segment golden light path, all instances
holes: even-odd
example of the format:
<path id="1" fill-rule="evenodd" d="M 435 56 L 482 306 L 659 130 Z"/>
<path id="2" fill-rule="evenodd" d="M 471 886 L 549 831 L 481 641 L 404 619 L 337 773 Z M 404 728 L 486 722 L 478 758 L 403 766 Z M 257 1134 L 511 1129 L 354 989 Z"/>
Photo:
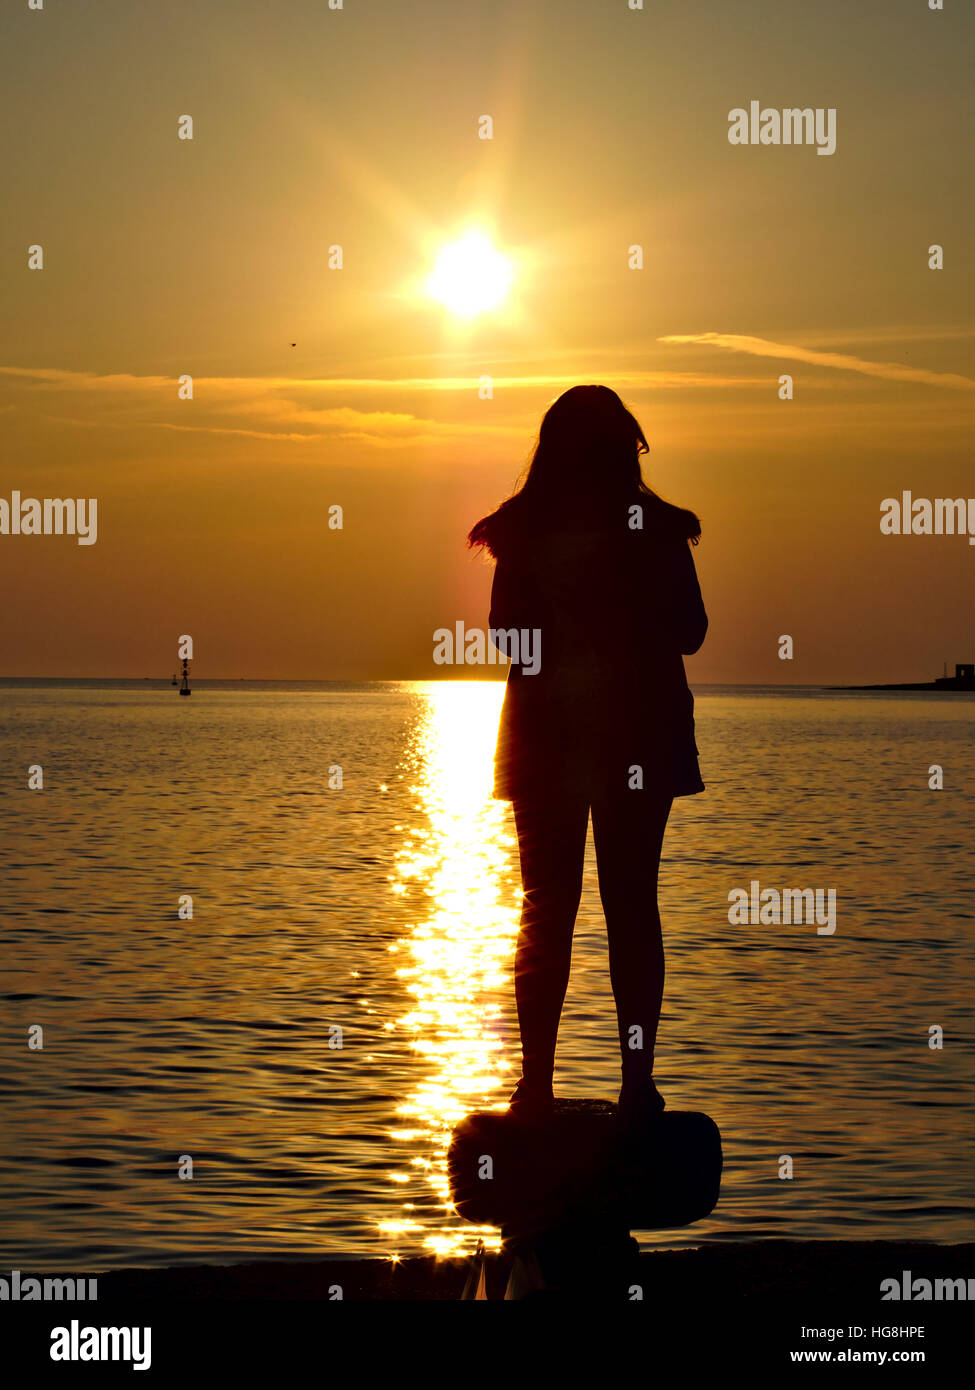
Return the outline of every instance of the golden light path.
<path id="1" fill-rule="evenodd" d="M 399 857 L 393 891 L 404 891 L 411 880 L 423 886 L 429 899 L 429 911 L 392 950 L 406 959 L 397 971 L 416 1003 L 395 1025 L 410 1032 L 412 1046 L 423 1062 L 421 1083 L 397 1110 L 413 1122 L 394 1136 L 415 1150 L 407 1171 L 388 1175 L 403 1188 L 404 1219 L 381 1224 L 386 1233 L 426 1232 L 421 1243 L 441 1255 L 463 1253 L 482 1235 L 488 1246 L 499 1244 L 499 1234 L 490 1228 L 480 1230 L 452 1214 L 446 1175 L 446 1152 L 452 1127 L 472 1109 L 505 1108 L 513 1083 L 514 1049 L 502 1056 L 502 1003 L 511 993 L 510 975 L 520 904 L 517 854 L 506 824 L 507 804 L 491 799 L 492 762 L 503 683 L 452 682 L 425 687 L 427 706 L 414 749 L 420 779 L 414 789 L 427 824 L 412 831 Z M 436 1225 L 428 1228 L 422 1218 L 424 1209 L 437 1214 Z"/>

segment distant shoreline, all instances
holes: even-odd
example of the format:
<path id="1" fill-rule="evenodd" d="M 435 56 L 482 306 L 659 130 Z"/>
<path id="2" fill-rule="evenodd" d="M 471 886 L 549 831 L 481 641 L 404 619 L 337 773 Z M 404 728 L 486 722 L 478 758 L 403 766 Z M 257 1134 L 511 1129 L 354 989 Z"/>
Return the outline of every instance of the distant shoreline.
<path id="1" fill-rule="evenodd" d="M 946 675 L 931 681 L 923 682 L 880 683 L 852 686 L 831 686 L 823 688 L 839 690 L 882 690 L 905 691 L 926 691 L 936 693 L 975 693 L 975 678 L 966 671 L 959 670 L 955 676 L 950 677 Z"/>
<path id="2" fill-rule="evenodd" d="M 504 671 L 500 675 L 482 678 L 455 677 L 292 678 L 278 677 L 259 678 L 249 677 L 193 676 L 194 688 L 240 688 L 345 687 L 480 684 L 505 685 Z M 934 682 L 900 683 L 882 683 L 859 685 L 807 683 L 724 682 L 718 681 L 702 682 L 690 680 L 691 689 L 701 691 L 720 690 L 791 692 L 828 692 L 893 691 L 973 694 L 975 687 L 940 685 Z M 172 688 L 172 673 L 165 675 L 135 677 L 113 676 L 26 676 L 0 675 L 0 688 L 36 688 L 103 687 L 121 689 Z"/>

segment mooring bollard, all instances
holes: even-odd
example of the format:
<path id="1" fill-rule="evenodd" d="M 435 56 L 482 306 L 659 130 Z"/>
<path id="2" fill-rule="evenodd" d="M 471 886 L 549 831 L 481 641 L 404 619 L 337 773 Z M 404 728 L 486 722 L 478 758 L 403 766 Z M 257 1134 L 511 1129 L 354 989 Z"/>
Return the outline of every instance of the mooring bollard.
<path id="1" fill-rule="evenodd" d="M 699 1112 L 663 1111 L 634 1130 L 624 1133 L 612 1102 L 562 1100 L 547 1121 L 529 1124 L 504 1112 L 476 1112 L 455 1128 L 447 1156 L 451 1195 L 459 1215 L 473 1222 L 501 1227 L 504 1250 L 515 1262 L 508 1297 L 525 1297 L 533 1292 L 590 1294 L 620 1291 L 638 1251 L 630 1230 L 686 1226 L 709 1214 L 718 1200 L 722 1162 L 720 1134 L 712 1119 Z"/>

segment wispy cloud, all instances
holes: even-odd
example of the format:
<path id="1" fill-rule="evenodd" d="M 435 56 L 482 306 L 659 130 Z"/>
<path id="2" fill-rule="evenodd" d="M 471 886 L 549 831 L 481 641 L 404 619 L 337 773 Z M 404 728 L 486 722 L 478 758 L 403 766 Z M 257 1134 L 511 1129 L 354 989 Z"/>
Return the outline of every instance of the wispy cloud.
<path id="1" fill-rule="evenodd" d="M 296 423 L 315 424 L 318 428 L 307 431 L 275 431 L 233 427 L 180 425 L 169 422 L 154 422 L 152 427 L 183 432 L 241 436 L 278 442 L 313 442 L 328 438 L 354 440 L 384 447 L 446 442 L 464 437 L 494 435 L 524 437 L 524 430 L 513 426 L 456 423 L 426 419 L 407 413 L 371 412 L 342 407 L 322 410 L 295 410 L 285 417 Z M 258 413 L 275 415 L 274 409 Z"/>
<path id="2" fill-rule="evenodd" d="M 387 391 L 476 392 L 481 382 L 481 374 L 468 376 L 330 377 L 194 377 L 194 393 L 199 400 L 207 391 L 234 393 L 269 393 L 279 391 Z M 751 385 L 767 387 L 766 378 L 716 377 L 712 374 L 666 370 L 620 370 L 603 368 L 581 369 L 570 374 L 528 373 L 491 377 L 494 389 L 566 388 L 583 381 L 608 379 L 616 386 L 672 389 Z M 94 391 L 141 391 L 162 389 L 176 393 L 178 378 L 153 375 L 105 374 L 49 368 L 0 366 L 0 376 L 26 379 L 69 390 Z"/>
<path id="3" fill-rule="evenodd" d="M 194 378 L 192 403 L 177 401 L 177 378 L 123 374 L 103 375 L 59 369 L 0 367 L 0 376 L 24 380 L 45 399 L 51 391 L 60 399 L 76 398 L 75 416 L 38 406 L 38 396 L 30 394 L 22 405 L 26 413 L 39 413 L 52 422 L 80 427 L 119 430 L 148 429 L 303 444 L 332 439 L 352 440 L 383 448 L 444 443 L 474 437 L 523 437 L 525 430 L 484 417 L 474 421 L 437 420 L 408 411 L 358 409 L 348 405 L 319 405 L 315 398 L 327 402 L 332 387 L 347 395 L 351 385 L 369 386 L 377 395 L 391 395 L 391 384 L 401 388 L 402 382 L 289 378 Z M 158 419 L 161 402 L 168 402 L 179 419 Z M 89 418 L 78 418 L 78 392 L 86 402 Z M 123 414 L 120 408 L 121 398 L 130 404 Z M 475 399 L 476 380 L 470 381 L 471 395 Z"/>
<path id="4" fill-rule="evenodd" d="M 85 390 L 143 390 L 155 388 L 175 389 L 177 380 L 163 376 L 139 376 L 131 374 L 102 374 L 53 368 L 31 368 L 0 365 L 0 376 L 27 379 L 66 389 Z"/>
<path id="5" fill-rule="evenodd" d="M 151 422 L 149 427 L 183 433 L 234 436 L 239 436 L 255 439 L 271 440 L 276 442 L 289 441 L 305 442 L 320 441 L 323 436 L 319 433 L 261 431 L 242 428 L 199 426 L 180 425 L 169 422 Z"/>
<path id="6" fill-rule="evenodd" d="M 851 355 L 821 351 L 745 335 L 708 332 L 699 334 L 669 335 L 659 338 L 658 342 L 715 347 L 758 356 L 800 361 L 812 365 L 838 369 L 893 381 L 919 383 L 965 390 L 975 389 L 975 380 L 961 375 L 937 372 L 896 363 L 874 362 Z"/>
<path id="7" fill-rule="evenodd" d="M 548 399 L 583 380 L 602 380 L 623 392 L 699 390 L 767 386 L 767 378 L 720 377 L 713 374 L 639 369 L 572 373 L 511 373 L 492 377 L 495 405 L 478 409 L 476 402 L 481 376 L 431 375 L 312 377 L 286 376 L 194 376 L 192 402 L 178 399 L 179 377 L 0 365 L 0 380 L 21 388 L 16 404 L 26 415 L 56 424 L 115 431 L 162 430 L 191 434 L 234 437 L 283 445 L 342 439 L 381 449 L 461 443 L 472 438 L 510 440 L 525 438 L 526 423 L 519 419 L 523 408 L 536 413 L 539 401 L 526 402 L 527 392 Z M 469 406 L 463 419 L 436 419 L 435 395 L 451 401 Z M 425 400 L 427 409 L 411 410 L 417 399 Z M 507 394 L 509 410 L 495 414 Z"/>

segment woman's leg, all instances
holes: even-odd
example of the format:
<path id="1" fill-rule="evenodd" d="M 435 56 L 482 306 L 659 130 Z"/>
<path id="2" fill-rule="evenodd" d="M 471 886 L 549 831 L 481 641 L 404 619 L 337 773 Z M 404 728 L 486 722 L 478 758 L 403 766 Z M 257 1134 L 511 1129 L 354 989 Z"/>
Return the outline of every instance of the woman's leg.
<path id="1" fill-rule="evenodd" d="M 611 978 L 617 1010 L 624 1092 L 645 1089 L 652 1078 L 655 1044 L 664 984 L 664 955 L 657 899 L 658 870 L 665 828 L 673 800 L 650 789 L 630 789 L 624 785 L 621 789 L 601 793 L 593 802 L 592 813 L 600 892 L 606 918 Z"/>
<path id="2" fill-rule="evenodd" d="M 581 893 L 585 846 L 589 816 L 588 799 L 579 794 L 515 800 L 513 804 L 519 847 L 523 888 L 521 925 L 515 954 L 515 988 L 523 1058 L 523 1090 L 543 1097 L 551 1093 L 558 1026 L 570 972 L 572 935 Z"/>

